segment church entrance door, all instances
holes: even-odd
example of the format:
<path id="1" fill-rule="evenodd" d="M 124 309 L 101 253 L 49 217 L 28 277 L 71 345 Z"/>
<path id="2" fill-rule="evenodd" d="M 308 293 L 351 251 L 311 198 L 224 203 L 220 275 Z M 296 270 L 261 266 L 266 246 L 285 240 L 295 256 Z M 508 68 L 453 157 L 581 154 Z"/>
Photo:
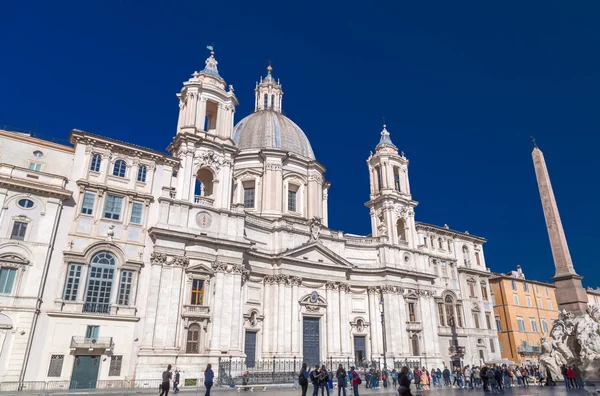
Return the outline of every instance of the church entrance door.
<path id="1" fill-rule="evenodd" d="M 245 332 L 245 344 L 246 364 L 247 367 L 250 368 L 255 366 L 256 350 L 256 338 L 257 332 Z"/>
<path id="2" fill-rule="evenodd" d="M 305 317 L 303 320 L 303 352 L 304 362 L 313 367 L 317 364 L 320 364 L 320 344 L 319 335 L 320 325 L 319 318 L 313 318 Z"/>
<path id="3" fill-rule="evenodd" d="M 355 362 L 358 367 L 362 364 L 362 359 L 366 357 L 366 347 L 365 336 L 355 336 L 354 339 L 354 348 Z"/>

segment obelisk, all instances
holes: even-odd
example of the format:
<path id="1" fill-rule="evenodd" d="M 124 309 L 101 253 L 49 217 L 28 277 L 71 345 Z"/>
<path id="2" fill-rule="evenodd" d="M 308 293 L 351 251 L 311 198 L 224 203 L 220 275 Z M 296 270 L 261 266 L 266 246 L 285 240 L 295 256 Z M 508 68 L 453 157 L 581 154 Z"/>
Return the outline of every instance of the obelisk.
<path id="1" fill-rule="evenodd" d="M 543 153 L 537 146 L 534 139 L 534 148 L 532 154 L 537 181 L 541 199 L 556 272 L 554 277 L 556 298 L 560 310 L 564 309 L 574 312 L 583 312 L 587 309 L 588 303 L 587 295 L 582 285 L 582 277 L 575 272 L 561 220 L 546 165 Z"/>

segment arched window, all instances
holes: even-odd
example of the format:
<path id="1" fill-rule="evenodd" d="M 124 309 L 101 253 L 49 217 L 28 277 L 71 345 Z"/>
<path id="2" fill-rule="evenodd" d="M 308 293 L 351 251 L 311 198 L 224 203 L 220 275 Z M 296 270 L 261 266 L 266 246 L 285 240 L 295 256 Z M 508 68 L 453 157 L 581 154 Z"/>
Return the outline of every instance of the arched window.
<path id="1" fill-rule="evenodd" d="M 199 353 L 200 326 L 196 323 L 194 323 L 188 326 L 187 337 L 186 353 L 195 354 Z"/>
<path id="2" fill-rule="evenodd" d="M 382 181 L 380 167 L 375 167 L 376 173 L 377 182 L 376 191 L 381 191 L 382 187 Z"/>
<path id="3" fill-rule="evenodd" d="M 198 197 L 208 197 L 212 196 L 213 192 L 213 173 L 208 169 L 204 168 L 199 170 L 197 174 L 196 179 L 195 195 Z"/>
<path id="4" fill-rule="evenodd" d="M 264 110 L 266 110 L 268 106 L 268 95 L 266 94 L 264 94 Z"/>
<path id="5" fill-rule="evenodd" d="M 406 241 L 405 224 L 404 220 L 402 219 L 398 219 L 396 223 L 396 226 L 398 238 L 399 241 Z"/>
<path id="6" fill-rule="evenodd" d="M 145 165 L 141 165 L 138 169 L 137 180 L 139 182 L 146 182 L 147 171 L 147 167 Z"/>
<path id="7" fill-rule="evenodd" d="M 443 242 L 442 238 L 438 238 L 438 245 L 439 249 L 443 249 Z"/>
<path id="8" fill-rule="evenodd" d="M 467 246 L 463 246 L 462 250 L 463 254 L 464 265 L 469 265 L 469 248 L 468 250 Z"/>
<path id="9" fill-rule="evenodd" d="M 112 253 L 104 251 L 94 255 L 89 270 L 86 289 L 85 302 L 83 312 L 104 313 L 110 313 L 110 303 L 114 277 L 116 269 L 116 259 Z"/>
<path id="10" fill-rule="evenodd" d="M 100 154 L 94 154 L 90 165 L 90 170 L 96 172 L 100 172 L 101 162 L 102 162 L 102 158 Z"/>
<path id="11" fill-rule="evenodd" d="M 113 170 L 113 175 L 116 176 L 121 177 L 125 177 L 127 165 L 126 165 L 125 161 L 121 160 L 117 160 L 114 165 Z"/>
<path id="12" fill-rule="evenodd" d="M 394 179 L 395 189 L 398 191 L 400 191 L 400 180 L 399 169 L 398 167 L 394 167 L 393 170 L 394 175 Z"/>
<path id="13" fill-rule="evenodd" d="M 419 340 L 417 334 L 415 334 L 411 337 L 412 343 L 412 348 L 413 356 L 418 356 L 420 355 Z"/>
<path id="14" fill-rule="evenodd" d="M 275 95 L 271 95 L 271 109 L 274 109 L 274 105 Z"/>

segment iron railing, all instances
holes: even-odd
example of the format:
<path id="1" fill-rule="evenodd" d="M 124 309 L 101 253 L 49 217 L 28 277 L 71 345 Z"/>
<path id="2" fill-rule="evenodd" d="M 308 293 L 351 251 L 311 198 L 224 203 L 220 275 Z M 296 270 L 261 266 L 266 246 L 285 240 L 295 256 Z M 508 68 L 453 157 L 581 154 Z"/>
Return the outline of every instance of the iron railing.
<path id="1" fill-rule="evenodd" d="M 111 312 L 111 305 L 106 303 L 93 303 L 85 302 L 83 305 L 82 312 L 86 313 L 105 314 L 110 314 Z"/>

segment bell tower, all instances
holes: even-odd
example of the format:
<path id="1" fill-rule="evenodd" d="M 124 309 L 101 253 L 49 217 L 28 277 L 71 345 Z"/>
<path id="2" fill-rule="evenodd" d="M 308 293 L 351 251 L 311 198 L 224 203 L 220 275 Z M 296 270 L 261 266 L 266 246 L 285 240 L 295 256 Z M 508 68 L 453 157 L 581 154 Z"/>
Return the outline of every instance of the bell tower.
<path id="1" fill-rule="evenodd" d="M 239 104 L 232 85 L 227 86 L 225 81 L 219 73 L 213 48 L 209 45 L 210 55 L 205 62 L 205 68 L 199 72 L 194 72 L 189 80 L 184 82 L 181 92 L 177 94 L 179 101 L 179 115 L 177 125 L 177 133 L 168 149 L 172 154 L 180 159 L 181 166 L 177 173 L 177 181 L 176 198 L 194 204 L 221 209 L 229 209 L 231 200 L 233 156 L 237 150 L 232 139 L 235 107 Z"/>
<path id="2" fill-rule="evenodd" d="M 414 209 L 418 203 L 412 200 L 408 175 L 408 166 L 409 162 L 404 155 L 404 153 L 398 154 L 398 149 L 393 143 L 385 124 L 380 134 L 380 140 L 375 149 L 375 154 L 371 153 L 367 161 L 370 178 L 370 199 L 365 205 L 370 208 L 373 237 L 383 237 L 388 243 L 413 248 L 417 246 L 414 216 Z"/>

